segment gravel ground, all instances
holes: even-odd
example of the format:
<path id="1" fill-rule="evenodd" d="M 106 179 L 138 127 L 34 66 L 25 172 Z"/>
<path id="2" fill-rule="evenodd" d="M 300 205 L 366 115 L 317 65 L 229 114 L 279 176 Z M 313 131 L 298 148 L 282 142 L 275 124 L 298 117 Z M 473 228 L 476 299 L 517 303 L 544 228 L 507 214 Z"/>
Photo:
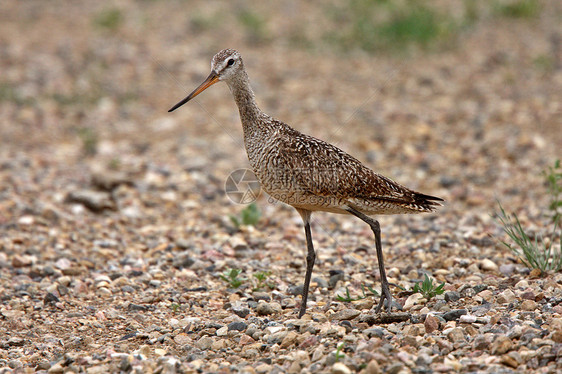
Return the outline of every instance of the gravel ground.
<path id="1" fill-rule="evenodd" d="M 158 373 L 343 373 L 522 372 L 553 373 L 562 371 L 562 273 L 533 273 L 501 244 L 502 232 L 492 217 L 499 199 L 533 234 L 547 231 L 547 195 L 541 171 L 561 156 L 562 39 L 560 2 L 544 1 L 539 15 L 532 20 L 484 17 L 443 50 L 395 55 L 337 51 L 325 43 L 296 47 L 289 36 L 301 31 L 316 41 L 324 12 L 319 2 L 260 5 L 254 10 L 267 19 L 263 40 L 244 29 L 233 15 L 249 6 L 244 2 L 96 2 L 26 2 L 2 0 L 0 10 L 0 372 L 97 373 L 115 372 Z M 305 241 L 300 218 L 292 208 L 270 201 L 262 193 L 257 202 L 263 216 L 255 226 L 234 227 L 229 216 L 238 216 L 246 206 L 231 203 L 223 189 L 229 173 L 248 166 L 237 111 L 225 85 L 217 85 L 171 116 L 166 111 L 207 76 L 211 56 L 225 46 L 241 50 L 261 108 L 306 133 L 333 142 L 379 172 L 417 190 L 446 199 L 445 207 L 432 215 L 380 217 L 389 282 L 409 290 L 427 274 L 445 284 L 445 293 L 429 300 L 395 287 L 393 292 L 403 311 L 388 318 L 372 314 L 373 297 L 342 303 L 335 296 L 349 289 L 353 296 L 361 295 L 361 285 L 379 287 L 373 236 L 368 226 L 353 218 L 320 213 L 314 216 L 313 235 L 318 253 L 308 314 L 297 320 L 298 292 L 304 277 Z M 241 269 L 242 285 L 235 290 L 219 276 L 230 269 Z M 259 285 L 254 273 L 270 272 L 265 284 Z"/>

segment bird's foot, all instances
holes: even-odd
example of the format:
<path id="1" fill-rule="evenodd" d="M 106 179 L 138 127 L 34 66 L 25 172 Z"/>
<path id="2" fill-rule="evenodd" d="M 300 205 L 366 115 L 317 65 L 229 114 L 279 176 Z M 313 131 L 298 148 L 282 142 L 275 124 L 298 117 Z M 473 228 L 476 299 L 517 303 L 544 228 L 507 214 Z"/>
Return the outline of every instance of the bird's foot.
<path id="1" fill-rule="evenodd" d="M 380 313 L 383 307 L 383 306 L 387 305 L 386 306 L 387 313 L 391 313 L 392 309 L 392 297 L 389 289 L 388 288 L 383 286 L 381 290 L 381 294 L 379 302 L 375 310 L 375 313 Z M 386 304 L 385 302 L 386 299 Z"/>

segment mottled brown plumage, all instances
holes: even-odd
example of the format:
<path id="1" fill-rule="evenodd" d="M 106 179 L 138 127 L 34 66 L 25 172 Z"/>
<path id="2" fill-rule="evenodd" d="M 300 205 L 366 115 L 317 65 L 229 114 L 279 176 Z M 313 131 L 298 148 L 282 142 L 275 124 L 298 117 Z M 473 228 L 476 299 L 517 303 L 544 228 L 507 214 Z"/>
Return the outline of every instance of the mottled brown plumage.
<path id="1" fill-rule="evenodd" d="M 299 317 L 305 313 L 310 280 L 315 258 L 310 229 L 310 217 L 313 210 L 354 215 L 369 224 L 374 233 L 382 287 L 381 299 L 376 312 L 382 308 L 385 298 L 389 312 L 391 308 L 391 297 L 385 272 L 380 237 L 380 226 L 370 215 L 431 212 L 439 205 L 442 199 L 413 191 L 371 170 L 356 159 L 333 145 L 299 132 L 286 124 L 271 117 L 260 110 L 256 103 L 240 53 L 232 49 L 224 49 L 214 56 L 211 65 L 211 74 L 199 87 L 169 111 L 175 110 L 211 85 L 219 81 L 226 82 L 232 93 L 238 107 L 243 128 L 245 145 L 250 163 L 264 191 L 276 199 L 292 206 L 299 212 L 304 221 L 308 252 L 307 259 L 307 268 Z"/>

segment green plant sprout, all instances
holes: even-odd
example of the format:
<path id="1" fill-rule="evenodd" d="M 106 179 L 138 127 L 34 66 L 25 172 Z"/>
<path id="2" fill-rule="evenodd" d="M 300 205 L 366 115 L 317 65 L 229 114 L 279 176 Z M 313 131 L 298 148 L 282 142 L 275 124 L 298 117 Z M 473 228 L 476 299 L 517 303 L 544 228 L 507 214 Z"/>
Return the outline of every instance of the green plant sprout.
<path id="1" fill-rule="evenodd" d="M 379 296 L 379 293 L 370 286 L 366 286 L 362 284 L 361 287 L 362 291 L 362 295 L 359 295 L 355 298 L 351 296 L 350 292 L 348 287 L 346 287 L 346 292 L 343 296 L 338 294 L 336 295 L 336 299 L 341 302 L 349 302 L 361 300 L 366 298 L 369 296 Z M 371 294 L 369 295 L 365 292 L 365 287 Z"/>
<path id="2" fill-rule="evenodd" d="M 255 291 L 262 289 L 266 286 L 273 290 L 274 286 L 274 285 L 270 283 L 266 283 L 267 278 L 271 275 L 271 272 L 267 271 L 261 271 L 253 274 L 253 277 L 257 280 L 257 284 L 256 285 L 253 289 Z"/>
<path id="3" fill-rule="evenodd" d="M 537 269 L 544 273 L 551 271 L 558 271 L 562 269 L 562 232 L 556 232 L 560 227 L 562 215 L 562 168 L 560 160 L 556 160 L 553 166 L 548 167 L 542 174 L 545 177 L 550 197 L 550 202 L 548 208 L 551 213 L 551 220 L 553 227 L 551 235 L 545 239 L 542 234 L 534 235 L 533 239 L 523 228 L 519 219 L 515 213 L 511 214 L 507 214 L 498 200 L 498 204 L 500 211 L 495 218 L 502 226 L 503 230 L 515 245 L 502 240 L 502 243 L 514 253 L 522 262 L 526 266 L 532 269 Z M 558 235 L 558 248 L 556 248 L 556 238 Z"/>
<path id="4" fill-rule="evenodd" d="M 258 207 L 256 203 L 252 203 L 242 210 L 240 214 L 240 219 L 232 215 L 229 216 L 231 221 L 238 230 L 242 226 L 248 226 L 250 225 L 254 226 L 258 223 L 261 216 L 261 212 L 260 212 Z"/>
<path id="5" fill-rule="evenodd" d="M 424 275 L 424 279 L 421 283 L 419 282 L 415 284 L 412 290 L 415 293 L 421 293 L 425 299 L 429 301 L 429 300 L 437 295 L 443 295 L 445 282 L 444 282 L 439 285 L 433 284 L 433 278 L 429 278 L 426 273 Z"/>
<path id="6" fill-rule="evenodd" d="M 238 278 L 238 277 L 242 271 L 241 269 L 231 269 L 229 270 L 225 270 L 224 273 L 219 275 L 221 279 L 228 283 L 230 287 L 236 289 L 240 287 L 246 279 L 242 278 Z"/>
<path id="7" fill-rule="evenodd" d="M 346 343 L 342 342 L 336 347 L 336 351 L 334 355 L 335 359 L 336 363 L 337 362 L 341 359 L 345 358 L 345 354 L 344 354 L 341 352 L 345 345 L 345 344 Z"/>
<path id="8" fill-rule="evenodd" d="M 507 214 L 500 203 L 498 202 L 500 212 L 497 216 L 497 220 L 502 224 L 503 230 L 515 244 L 515 246 L 507 242 L 502 240 L 502 243 L 508 248 L 528 267 L 532 269 L 537 269 L 544 273 L 551 271 L 558 271 L 562 269 L 562 235 L 559 235 L 559 247 L 557 251 L 554 247 L 557 226 L 556 222 L 548 244 L 541 234 L 537 235 L 532 240 L 523 228 L 516 214 L 511 215 Z"/>

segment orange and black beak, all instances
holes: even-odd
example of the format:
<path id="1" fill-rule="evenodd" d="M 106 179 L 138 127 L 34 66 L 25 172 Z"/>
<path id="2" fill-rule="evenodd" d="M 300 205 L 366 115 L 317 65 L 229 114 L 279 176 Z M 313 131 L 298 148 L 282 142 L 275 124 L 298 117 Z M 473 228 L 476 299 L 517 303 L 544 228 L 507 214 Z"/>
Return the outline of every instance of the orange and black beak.
<path id="1" fill-rule="evenodd" d="M 204 82 L 185 98 L 168 110 L 168 112 L 171 112 L 178 108 L 189 101 L 193 98 L 195 97 L 207 88 L 216 83 L 220 80 L 217 74 L 213 71 L 211 71 L 210 75 L 206 78 Z"/>

